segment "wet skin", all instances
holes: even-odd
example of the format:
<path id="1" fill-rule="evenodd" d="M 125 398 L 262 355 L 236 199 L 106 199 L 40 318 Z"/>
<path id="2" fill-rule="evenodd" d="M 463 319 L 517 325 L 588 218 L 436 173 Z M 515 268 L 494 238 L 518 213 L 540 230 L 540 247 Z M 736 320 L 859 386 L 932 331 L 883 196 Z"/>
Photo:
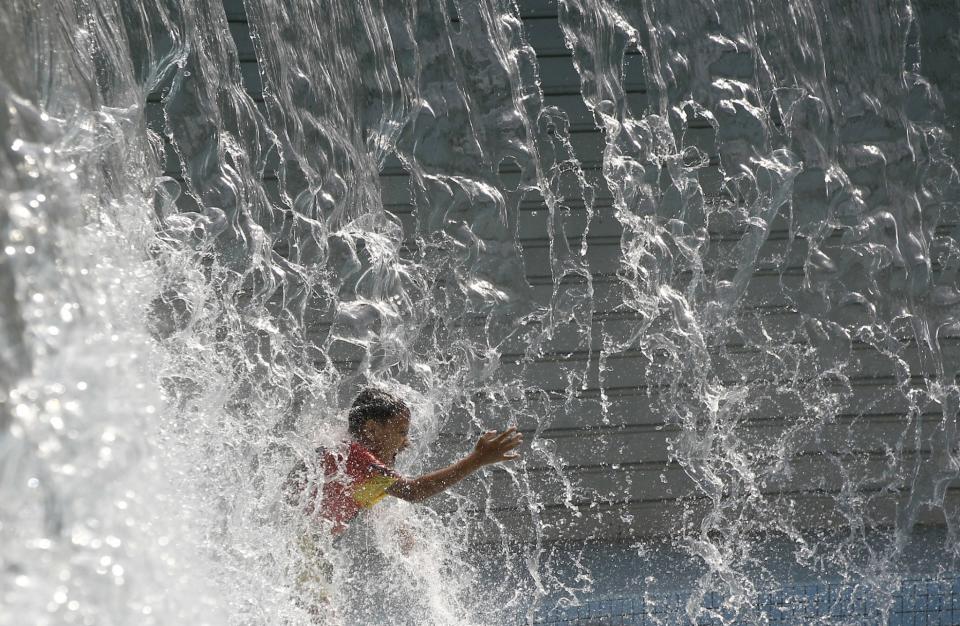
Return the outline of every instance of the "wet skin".
<path id="1" fill-rule="evenodd" d="M 409 501 L 418 502 L 442 492 L 484 466 L 515 459 L 520 456 L 516 450 L 523 442 L 523 436 L 512 427 L 502 432 L 488 431 L 479 438 L 473 451 L 453 464 L 413 479 L 401 478 L 386 491 L 391 495 Z M 380 460 L 392 468 L 398 454 L 409 446 L 410 415 L 403 412 L 381 423 L 370 419 L 362 426 L 360 441 Z"/>

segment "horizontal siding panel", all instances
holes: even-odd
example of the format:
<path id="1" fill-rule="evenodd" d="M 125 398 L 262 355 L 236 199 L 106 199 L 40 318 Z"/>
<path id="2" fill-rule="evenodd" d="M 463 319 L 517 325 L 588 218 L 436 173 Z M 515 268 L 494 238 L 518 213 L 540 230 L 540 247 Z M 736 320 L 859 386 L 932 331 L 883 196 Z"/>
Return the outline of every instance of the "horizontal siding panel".
<path id="1" fill-rule="evenodd" d="M 519 0 L 518 5 L 520 16 L 525 19 L 548 18 L 556 18 L 558 9 L 556 0 Z M 243 0 L 224 0 L 225 9 L 228 19 L 236 21 L 246 21 L 246 15 Z M 448 11 L 451 16 L 456 16 L 456 4 L 448 1 Z"/>
<path id="2" fill-rule="evenodd" d="M 548 506 L 538 510 L 536 517 L 540 533 L 534 537 L 530 511 L 525 510 L 523 499 L 515 510 L 496 512 L 496 521 L 487 518 L 486 512 L 460 513 L 457 517 L 458 523 L 474 525 L 478 535 L 495 541 L 503 531 L 495 525 L 500 522 L 513 539 L 519 536 L 529 540 L 556 541 L 581 541 L 591 539 L 619 541 L 675 536 L 685 529 L 696 534 L 708 510 L 707 501 L 700 499 L 680 501 L 670 499 L 662 501 L 643 501 L 611 504 L 603 503 L 581 506 L 579 516 L 562 506 Z M 837 506 L 837 494 L 799 493 L 786 495 L 765 507 L 771 514 L 790 520 L 799 527 L 809 529 L 844 528 L 849 522 Z M 864 518 L 879 526 L 891 526 L 894 522 L 900 497 L 896 494 L 869 493 L 863 503 Z M 945 525 L 943 512 L 924 507 L 917 520 L 920 525 Z M 955 510 L 960 504 L 960 489 L 947 490 L 945 501 L 948 510 Z"/>
<path id="3" fill-rule="evenodd" d="M 569 139 L 574 154 L 584 169 L 598 169 L 602 166 L 606 144 L 604 135 L 600 131 L 592 130 L 588 132 L 576 132 L 570 134 Z M 682 146 L 687 147 L 696 147 L 711 158 L 714 163 L 718 163 L 719 159 L 716 153 L 715 132 L 711 127 L 691 126 L 684 134 Z M 395 155 L 390 155 L 381 169 L 381 174 L 385 176 L 406 175 L 406 169 Z M 518 172 L 519 168 L 514 163 L 502 165 L 499 171 L 504 173 L 511 172 Z"/>
<path id="4" fill-rule="evenodd" d="M 458 489 L 461 495 L 474 502 L 485 502 L 489 496 L 492 508 L 502 510 L 514 510 L 528 488 L 544 506 L 561 506 L 569 499 L 587 509 L 592 502 L 658 502 L 671 499 L 703 496 L 695 484 L 682 468 L 674 464 L 665 466 L 660 463 L 638 463 L 616 467 L 600 467 L 581 470 L 571 475 L 572 484 L 554 471 L 531 472 L 516 477 L 501 468 L 488 470 L 491 480 L 486 484 L 473 480 Z M 837 490 L 847 479 L 860 490 L 868 492 L 890 486 L 905 488 L 885 454 L 862 454 L 833 461 L 826 455 L 817 453 L 797 456 L 784 465 L 781 473 L 767 476 L 760 491 L 763 495 L 774 498 L 781 494 L 815 494 Z M 907 467 L 925 453 L 906 451 L 901 454 Z"/>
<path id="5" fill-rule="evenodd" d="M 538 59 L 542 93 L 549 95 L 580 94 L 580 77 L 575 68 L 571 57 L 547 57 Z M 646 92 L 646 85 L 639 68 L 640 60 L 633 60 L 632 63 L 625 64 L 625 74 L 622 84 L 623 90 L 627 93 L 641 93 Z"/>
<path id="6" fill-rule="evenodd" d="M 780 449 L 792 455 L 825 452 L 833 454 L 881 451 L 898 443 L 908 444 L 914 436 L 926 442 L 942 420 L 938 413 L 925 416 L 918 427 L 916 421 L 905 416 L 887 414 L 840 420 L 826 424 L 786 419 L 771 419 L 744 421 L 735 428 L 736 437 L 746 449 L 773 451 Z M 528 442 L 529 448 L 525 455 L 530 469 L 546 469 L 555 465 L 573 471 L 603 465 L 622 465 L 641 462 L 666 464 L 669 459 L 667 445 L 678 438 L 679 428 L 672 426 L 660 428 L 656 425 L 606 429 L 580 428 L 561 432 L 549 432 L 542 438 Z M 792 442 L 784 442 L 786 427 L 792 425 L 803 430 L 792 432 Z"/>
<path id="7" fill-rule="evenodd" d="M 560 57 L 541 58 L 538 63 L 541 77 L 541 90 L 546 95 L 576 95 L 580 93 L 580 78 L 573 65 L 572 59 Z M 256 60 L 248 59 L 240 62 L 240 67 L 243 86 L 251 96 L 257 99 L 262 99 L 263 87 Z M 636 72 L 628 72 L 622 85 L 626 93 L 642 93 L 646 91 L 646 86 L 641 76 Z"/>
<path id="8" fill-rule="evenodd" d="M 588 361 L 586 353 L 580 352 L 567 358 L 535 361 L 527 364 L 504 361 L 498 377 L 503 380 L 511 380 L 520 377 L 547 390 L 562 391 L 569 385 L 568 375 L 571 369 L 579 370 L 586 365 L 587 376 L 586 385 L 598 386 L 599 375 L 596 357 L 592 355 Z M 786 375 L 796 365 L 792 359 L 778 354 L 763 353 L 753 350 L 736 351 L 729 348 L 726 359 L 713 354 L 710 370 L 726 384 L 734 384 L 745 380 L 766 379 L 773 375 Z M 874 349 L 856 343 L 852 349 L 850 364 L 841 370 L 842 375 L 855 380 L 895 379 L 901 367 L 901 362 L 879 354 Z M 604 374 L 605 386 L 628 388 L 645 388 L 647 384 L 646 371 L 651 362 L 647 357 L 635 352 L 608 356 Z M 960 370 L 960 343 L 953 339 L 941 342 L 943 359 L 949 376 Z M 898 356 L 915 375 L 927 371 L 929 366 L 914 344 L 903 348 Z M 659 360 L 653 365 L 660 366 Z"/>
<path id="9" fill-rule="evenodd" d="M 412 205 L 407 173 L 398 173 L 394 175 L 381 175 L 380 180 L 383 202 L 387 207 Z M 602 205 L 612 205 L 613 196 L 603 177 L 604 176 L 596 163 L 594 167 L 584 167 L 583 174 L 587 183 L 593 187 L 596 203 Z M 697 176 L 705 197 L 720 197 L 723 174 L 716 163 L 697 170 Z M 581 198 L 580 187 L 572 181 L 570 177 L 564 177 L 558 188 L 558 194 L 566 198 Z M 520 181 L 518 173 L 508 172 L 499 176 L 504 189 L 516 189 Z M 651 169 L 650 176 L 655 176 L 656 172 Z"/>
<path id="10" fill-rule="evenodd" d="M 518 0 L 517 5 L 519 9 L 520 16 L 524 18 L 555 18 L 558 14 L 558 7 L 557 0 Z"/>
<path id="11" fill-rule="evenodd" d="M 226 15 L 228 20 L 235 21 L 241 20 L 246 21 L 246 15 L 243 0 L 223 0 Z"/>
<path id="12" fill-rule="evenodd" d="M 666 427 L 664 423 L 665 416 L 659 406 L 658 389 L 611 388 L 606 391 L 606 407 L 605 411 L 595 389 L 584 390 L 566 406 L 563 396 L 556 397 L 556 408 L 548 416 L 546 422 L 540 425 L 548 429 L 544 437 L 553 437 L 554 432 L 573 431 L 587 433 L 595 430 L 605 432 L 625 429 Z M 868 380 L 853 384 L 849 394 L 837 388 L 837 418 L 849 420 L 862 416 L 886 419 L 894 415 L 899 419 L 910 411 L 908 400 L 887 380 Z M 744 409 L 737 415 L 745 422 L 767 422 L 773 430 L 782 427 L 785 422 L 795 421 L 807 414 L 803 400 L 797 393 L 767 388 L 757 388 L 748 409 Z M 463 433 L 480 427 L 472 423 L 469 417 L 461 413 L 453 413 L 448 420 L 445 432 Z M 533 433 L 539 424 L 532 418 L 523 418 L 518 425 L 524 432 Z M 940 405 L 933 403 L 921 408 L 928 413 L 940 413 Z"/>
<path id="13" fill-rule="evenodd" d="M 581 370 L 591 361 L 590 383 L 598 381 L 595 360 L 604 338 L 625 346 L 642 327 L 640 318 L 625 302 L 625 287 L 616 274 L 601 275 L 594 272 L 592 303 L 592 321 L 588 332 L 579 326 L 558 320 L 550 335 L 541 338 L 540 360 L 533 366 L 525 358 L 538 327 L 531 323 L 517 328 L 512 335 L 494 341 L 492 345 L 500 352 L 505 377 L 517 376 L 525 367 L 545 368 L 550 374 L 541 382 L 554 391 L 556 380 L 565 380 L 569 369 Z M 780 361 L 781 355 L 764 354 L 755 359 L 752 351 L 742 348 L 746 344 L 769 345 L 773 342 L 793 344 L 800 350 L 806 338 L 804 319 L 787 298 L 786 293 L 792 291 L 801 299 L 802 271 L 787 274 L 767 273 L 754 275 L 738 305 L 727 314 L 739 314 L 744 321 L 727 335 L 712 337 L 714 343 L 723 342 L 729 351 L 728 356 L 712 351 L 713 365 L 719 373 L 741 371 L 740 361 L 747 360 L 744 371 L 761 375 L 784 370 L 798 364 Z M 889 359 L 880 359 L 862 344 L 855 344 L 850 366 L 840 371 L 858 378 L 893 376 Z M 638 381 L 616 382 L 621 369 L 633 370 L 646 367 L 638 354 L 628 352 L 612 355 L 607 365 L 610 372 L 606 374 L 606 386 L 635 386 Z M 861 307 L 836 309 L 827 317 L 850 328 L 857 328 L 874 322 Z M 521 306 L 525 309 L 549 306 L 554 287 L 548 275 L 541 280 L 531 282 L 530 303 Z M 479 316 L 458 328 L 458 332 L 475 345 L 486 345 L 491 339 L 484 327 L 485 318 Z M 578 305 L 582 322 L 590 319 L 586 314 L 587 287 L 585 281 L 566 281 L 560 292 L 561 299 L 584 298 L 584 305 Z M 330 330 L 331 316 L 317 316 L 310 320 L 308 335 L 315 344 L 323 344 Z M 332 359 L 355 362 L 362 356 L 362 351 L 350 343 L 333 345 Z M 948 350 L 943 356 L 949 372 L 958 365 L 953 353 Z M 957 336 L 943 332 L 940 339 L 948 348 Z M 660 321 L 644 332 L 655 333 L 668 331 Z M 917 362 L 911 364 L 913 374 L 922 371 L 930 364 Z M 588 359 L 585 350 L 589 340 L 594 352 Z M 908 342 L 912 339 L 903 335 L 901 341 Z"/>
<path id="14" fill-rule="evenodd" d="M 562 30 L 558 21 L 556 7 L 550 8 L 545 5 L 534 8 L 524 8 L 521 4 L 521 16 L 526 18 L 523 24 L 524 32 L 528 42 L 535 50 L 539 56 L 570 56 L 570 50 L 566 47 Z M 231 33 L 237 43 L 238 51 L 244 60 L 255 60 L 254 50 L 250 40 L 250 29 L 241 0 L 225 0 L 227 18 L 230 22 Z M 455 22 L 460 22 L 455 10 L 451 10 L 450 14 Z M 629 54 L 636 53 L 634 47 Z"/>

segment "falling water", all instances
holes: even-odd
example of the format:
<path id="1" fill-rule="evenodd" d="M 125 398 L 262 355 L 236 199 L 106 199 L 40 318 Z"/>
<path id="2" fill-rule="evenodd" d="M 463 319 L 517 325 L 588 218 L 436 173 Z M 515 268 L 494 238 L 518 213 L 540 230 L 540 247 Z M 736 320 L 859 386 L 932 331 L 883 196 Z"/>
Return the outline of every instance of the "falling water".
<path id="1" fill-rule="evenodd" d="M 720 593 L 726 604 L 719 621 L 762 622 L 753 601 L 793 565 L 813 576 L 850 582 L 888 608 L 917 525 L 944 527 L 939 568 L 952 569 L 958 554 L 960 304 L 956 140 L 960 86 L 938 59 L 958 57 L 957 1 L 560 0 L 555 2 L 404 0 L 195 0 L 6 0 L 0 8 L 0 233 L 0 624 L 309 624 L 291 580 L 306 519 L 284 503 L 282 486 L 293 464 L 344 437 L 343 410 L 360 387 L 373 382 L 399 393 L 414 407 L 413 446 L 398 461 L 404 474 L 419 474 L 463 455 L 479 431 L 516 425 L 528 434 L 523 462 L 482 472 L 427 507 L 387 501 L 326 551 L 334 565 L 330 620 L 357 623 L 501 624 L 533 619 L 539 609 L 588 600 L 603 574 L 592 540 L 648 556 L 660 551 L 688 567 L 686 620 L 711 618 L 703 594 Z M 567 111 L 543 94 L 552 69 L 523 16 L 531 12 L 558 28 L 581 94 Z M 637 596 L 680 584 L 642 567 L 627 581 Z M 601 142 L 590 156 L 576 132 L 586 123 Z M 250 30 L 239 37 L 237 11 Z"/>

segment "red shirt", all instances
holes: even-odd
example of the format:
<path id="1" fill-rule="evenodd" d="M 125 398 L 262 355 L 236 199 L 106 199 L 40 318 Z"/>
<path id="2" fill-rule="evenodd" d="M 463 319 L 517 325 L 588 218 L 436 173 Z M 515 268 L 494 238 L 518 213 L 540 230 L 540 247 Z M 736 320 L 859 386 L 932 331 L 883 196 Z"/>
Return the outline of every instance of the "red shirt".
<path id="1" fill-rule="evenodd" d="M 321 449 L 321 464 L 324 474 L 322 496 L 318 506 L 316 502 L 317 488 L 312 488 L 307 501 L 306 512 L 329 520 L 334 524 L 332 531 L 335 535 L 343 532 L 347 526 L 363 509 L 372 507 L 386 496 L 386 490 L 399 479 L 399 475 L 383 463 L 369 450 L 358 442 L 351 442 L 345 454 L 343 450 L 333 452 Z M 301 471 L 297 478 L 297 486 L 301 492 L 309 488 L 305 464 L 300 464 L 293 472 Z"/>

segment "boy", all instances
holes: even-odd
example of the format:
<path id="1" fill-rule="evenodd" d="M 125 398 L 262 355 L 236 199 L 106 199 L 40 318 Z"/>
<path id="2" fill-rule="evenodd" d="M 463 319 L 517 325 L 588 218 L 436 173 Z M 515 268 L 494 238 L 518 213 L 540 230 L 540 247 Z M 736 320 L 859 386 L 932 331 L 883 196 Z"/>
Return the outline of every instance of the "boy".
<path id="1" fill-rule="evenodd" d="M 314 475 L 318 479 L 322 473 L 322 491 L 316 486 L 319 480 L 311 480 L 306 463 L 302 461 L 292 471 L 287 483 L 291 503 L 299 504 L 318 527 L 328 527 L 332 536 L 340 535 L 361 511 L 371 507 L 388 495 L 412 502 L 418 502 L 443 492 L 483 466 L 519 458 L 516 448 L 522 444 L 522 436 L 514 427 L 502 432 L 488 431 L 480 437 L 473 451 L 451 465 L 415 478 L 402 477 L 393 468 L 396 456 L 409 445 L 410 410 L 404 401 L 385 391 L 368 387 L 356 397 L 348 414 L 348 428 L 350 440 L 342 451 L 318 450 L 318 465 Z M 325 587 L 332 570 L 320 554 L 319 545 L 322 541 L 315 529 L 300 543 L 308 562 L 298 577 L 298 587 L 314 587 L 312 614 L 317 614 L 318 604 L 325 604 Z"/>

